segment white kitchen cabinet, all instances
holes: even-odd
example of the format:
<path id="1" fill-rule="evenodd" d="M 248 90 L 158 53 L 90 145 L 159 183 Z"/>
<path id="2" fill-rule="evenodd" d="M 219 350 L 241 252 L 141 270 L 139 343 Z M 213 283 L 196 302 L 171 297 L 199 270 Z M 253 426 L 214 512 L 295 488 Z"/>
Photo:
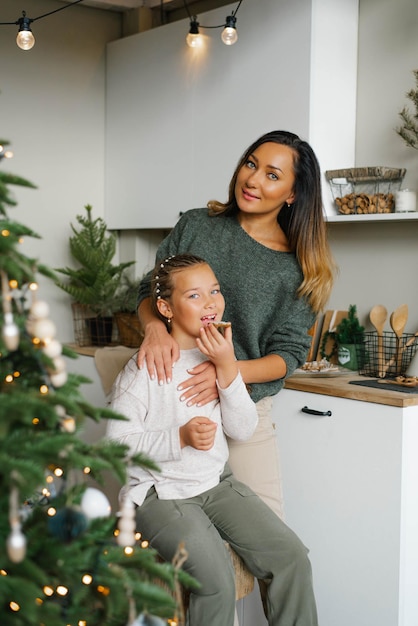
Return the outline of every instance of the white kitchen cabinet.
<path id="1" fill-rule="evenodd" d="M 274 418 L 281 458 L 286 521 L 298 534 L 310 551 L 320 626 L 418 626 L 418 406 L 398 407 L 284 388 L 274 400 Z M 300 410 L 305 407 L 326 413 L 322 415 L 309 415 Z"/>

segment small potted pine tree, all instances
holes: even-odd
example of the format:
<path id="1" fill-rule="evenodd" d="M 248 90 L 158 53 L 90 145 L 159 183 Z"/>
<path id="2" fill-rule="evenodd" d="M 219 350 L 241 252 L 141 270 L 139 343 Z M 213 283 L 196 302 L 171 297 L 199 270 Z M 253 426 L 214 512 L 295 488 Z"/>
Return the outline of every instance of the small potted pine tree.
<path id="1" fill-rule="evenodd" d="M 68 281 L 57 281 L 57 285 L 71 296 L 73 300 L 73 312 L 75 337 L 77 345 L 105 345 L 111 343 L 113 327 L 113 315 L 120 305 L 117 293 L 120 288 L 121 281 L 128 267 L 132 265 L 135 261 L 114 264 L 113 260 L 116 252 L 116 234 L 108 231 L 105 221 L 101 218 L 92 219 L 92 205 L 85 205 L 86 215 L 77 215 L 76 219 L 81 228 L 77 229 L 71 224 L 73 234 L 69 239 L 70 253 L 77 263 L 78 268 L 57 268 L 56 271 L 67 277 Z"/>
<path id="2" fill-rule="evenodd" d="M 358 360 L 359 346 L 364 345 L 364 334 L 365 328 L 361 325 L 357 316 L 357 310 L 355 305 L 349 305 L 347 317 L 343 318 L 333 331 L 326 331 L 322 338 L 320 349 L 321 357 L 330 360 L 336 356 L 338 364 L 350 370 L 358 370 Z M 331 351 L 327 354 L 326 349 L 328 339 L 333 340 Z"/>

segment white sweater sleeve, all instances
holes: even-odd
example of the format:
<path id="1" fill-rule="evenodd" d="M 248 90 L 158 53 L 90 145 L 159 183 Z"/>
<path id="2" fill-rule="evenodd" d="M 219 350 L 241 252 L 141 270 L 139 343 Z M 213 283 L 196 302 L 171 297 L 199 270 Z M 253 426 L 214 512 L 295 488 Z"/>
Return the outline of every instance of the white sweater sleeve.
<path id="1" fill-rule="evenodd" d="M 220 400 L 223 429 L 226 434 L 231 438 L 238 441 L 244 441 L 250 438 L 255 431 L 258 421 L 258 416 L 255 403 L 252 400 L 243 381 L 240 372 L 234 380 L 227 388 L 223 389 L 218 386 Z"/>

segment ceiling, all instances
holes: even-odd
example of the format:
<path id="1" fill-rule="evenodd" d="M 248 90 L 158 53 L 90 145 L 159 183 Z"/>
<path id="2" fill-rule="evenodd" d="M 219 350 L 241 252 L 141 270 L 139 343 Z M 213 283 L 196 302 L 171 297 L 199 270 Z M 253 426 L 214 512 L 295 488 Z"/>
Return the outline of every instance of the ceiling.
<path id="1" fill-rule="evenodd" d="M 194 15 L 230 4 L 232 0 L 185 0 L 156 0 L 84 0 L 81 5 L 110 10 L 124 12 L 132 9 L 143 8 L 149 8 L 156 11 L 163 11 L 169 14 L 174 12 L 183 13 L 182 17 L 189 15 L 187 9 L 189 9 L 189 13 Z M 60 0 L 71 5 L 74 0 Z"/>

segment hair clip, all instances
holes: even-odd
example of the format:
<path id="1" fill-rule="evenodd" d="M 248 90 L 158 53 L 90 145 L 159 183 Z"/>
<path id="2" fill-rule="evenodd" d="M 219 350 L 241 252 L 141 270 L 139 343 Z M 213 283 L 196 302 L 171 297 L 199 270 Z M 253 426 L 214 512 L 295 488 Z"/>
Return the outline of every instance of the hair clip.
<path id="1" fill-rule="evenodd" d="M 165 262 L 160 263 L 160 268 L 162 268 L 163 269 L 168 262 L 176 256 L 174 255 L 172 255 L 168 257 L 163 261 Z M 157 276 L 156 278 L 158 278 Z"/>

